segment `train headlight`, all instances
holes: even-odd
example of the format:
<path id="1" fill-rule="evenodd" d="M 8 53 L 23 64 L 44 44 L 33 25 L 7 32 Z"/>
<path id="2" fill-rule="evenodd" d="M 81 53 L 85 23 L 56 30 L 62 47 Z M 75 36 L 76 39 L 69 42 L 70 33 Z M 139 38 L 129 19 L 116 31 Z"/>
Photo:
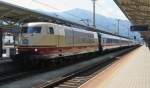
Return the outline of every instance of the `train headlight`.
<path id="1" fill-rule="evenodd" d="M 16 51 L 18 51 L 18 48 L 16 48 Z"/>
<path id="2" fill-rule="evenodd" d="M 19 54 L 18 49 L 17 47 L 16 50 L 16 54 Z"/>
<path id="3" fill-rule="evenodd" d="M 39 51 L 37 50 L 39 49 L 34 49 L 35 52 Z"/>

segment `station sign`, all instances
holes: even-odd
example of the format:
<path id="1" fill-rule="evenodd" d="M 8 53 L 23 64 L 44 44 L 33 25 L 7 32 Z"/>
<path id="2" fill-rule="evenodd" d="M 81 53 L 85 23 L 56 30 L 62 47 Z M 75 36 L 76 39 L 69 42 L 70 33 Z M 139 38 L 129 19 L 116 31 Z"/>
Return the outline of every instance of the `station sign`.
<path id="1" fill-rule="evenodd" d="M 148 25 L 135 25 L 130 27 L 131 31 L 142 31 L 140 32 L 144 31 L 148 31 Z"/>

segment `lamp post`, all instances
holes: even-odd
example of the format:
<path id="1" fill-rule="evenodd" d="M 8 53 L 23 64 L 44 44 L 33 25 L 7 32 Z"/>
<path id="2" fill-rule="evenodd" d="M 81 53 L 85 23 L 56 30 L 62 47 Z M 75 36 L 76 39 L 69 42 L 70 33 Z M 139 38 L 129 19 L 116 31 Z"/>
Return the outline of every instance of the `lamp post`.
<path id="1" fill-rule="evenodd" d="M 96 28 L 95 21 L 95 5 L 97 0 L 92 0 L 93 4 L 93 28 Z"/>

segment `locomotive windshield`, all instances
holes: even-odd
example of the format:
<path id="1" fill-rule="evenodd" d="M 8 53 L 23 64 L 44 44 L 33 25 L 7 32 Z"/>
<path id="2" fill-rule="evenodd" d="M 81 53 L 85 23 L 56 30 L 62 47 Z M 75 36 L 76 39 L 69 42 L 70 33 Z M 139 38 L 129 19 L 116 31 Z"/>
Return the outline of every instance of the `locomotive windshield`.
<path id="1" fill-rule="evenodd" d="M 41 33 L 41 27 L 23 27 L 22 29 L 22 33 Z"/>

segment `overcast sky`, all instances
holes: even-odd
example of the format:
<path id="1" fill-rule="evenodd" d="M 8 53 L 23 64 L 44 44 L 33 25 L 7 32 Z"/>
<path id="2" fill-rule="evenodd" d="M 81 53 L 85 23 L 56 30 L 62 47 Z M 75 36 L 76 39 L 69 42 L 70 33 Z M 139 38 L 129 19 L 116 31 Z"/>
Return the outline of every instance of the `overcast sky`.
<path id="1" fill-rule="evenodd" d="M 67 11 L 73 9 L 78 8 L 86 10 L 92 11 L 92 1 L 90 0 L 0 0 L 1 1 L 3 1 L 18 5 L 28 8 L 35 10 L 41 10 L 53 12 L 60 12 Z M 98 0 L 96 3 L 96 13 L 99 14 L 109 17 L 111 17 L 115 19 L 122 19 L 127 20 L 127 19 L 124 15 L 120 10 L 116 4 L 115 4 L 113 0 Z"/>

